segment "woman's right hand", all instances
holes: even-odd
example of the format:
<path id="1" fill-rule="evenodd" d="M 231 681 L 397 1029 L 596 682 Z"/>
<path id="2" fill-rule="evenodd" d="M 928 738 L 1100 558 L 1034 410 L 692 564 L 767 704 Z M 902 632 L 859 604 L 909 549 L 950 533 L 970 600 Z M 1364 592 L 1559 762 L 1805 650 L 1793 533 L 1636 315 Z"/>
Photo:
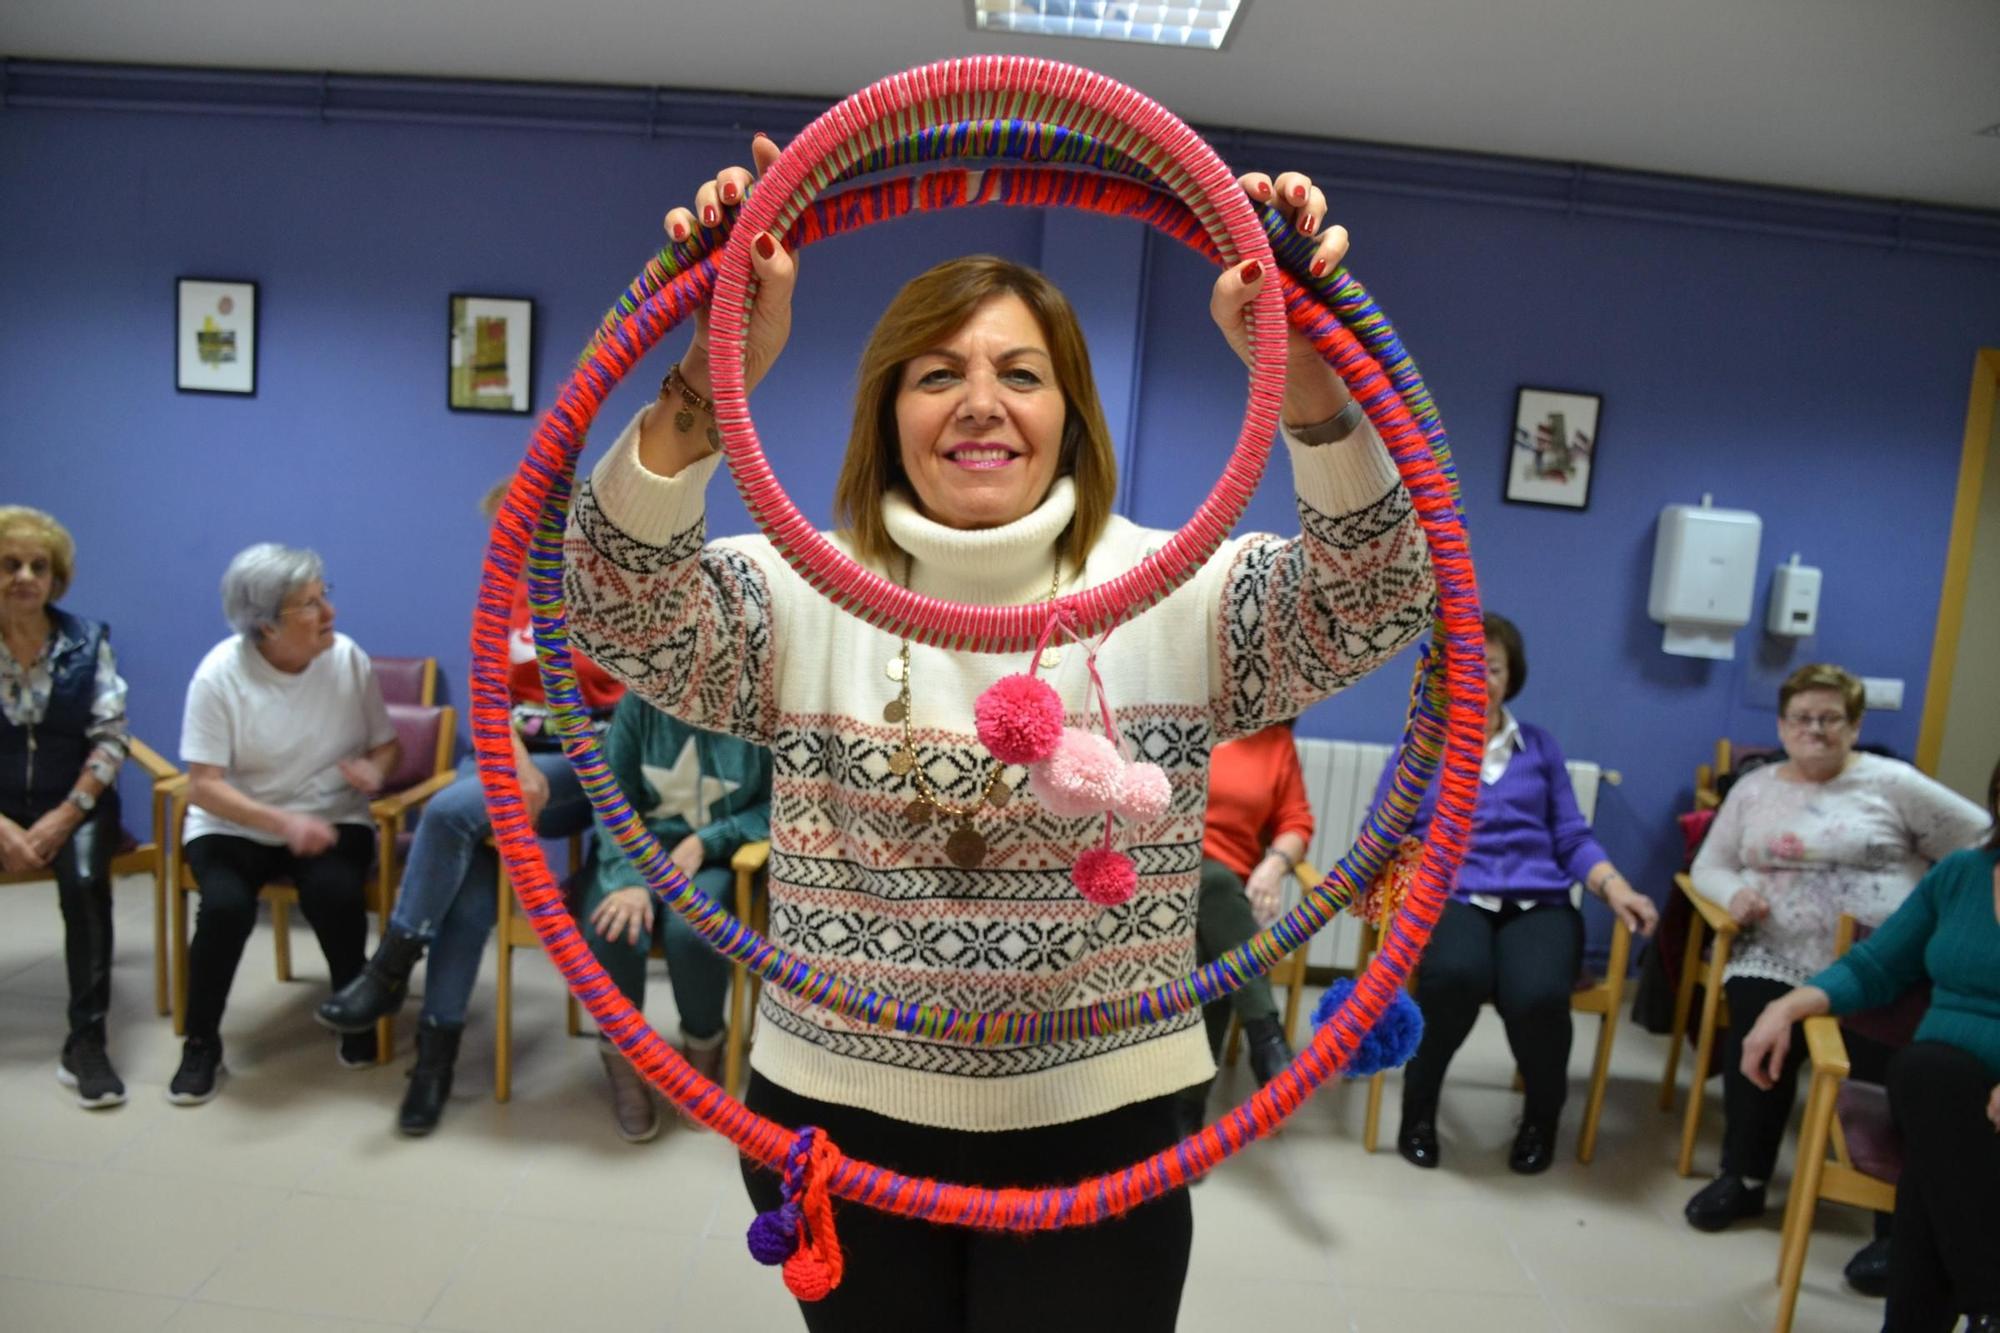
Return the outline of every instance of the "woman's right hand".
<path id="1" fill-rule="evenodd" d="M 791 300 L 797 273 L 795 258 L 785 250 L 779 238 L 767 232 L 752 244 L 752 268 L 759 281 L 755 302 L 751 309 L 743 358 L 744 384 L 746 394 L 767 374 L 787 342 L 791 327 Z M 664 228 L 675 243 L 687 241 L 699 226 L 714 227 L 741 206 L 754 180 L 765 173 L 782 153 L 778 145 L 760 132 L 751 142 L 753 167 L 729 166 L 697 190 L 692 208 L 674 208 L 665 215 Z M 708 311 L 705 305 L 696 315 L 697 332 L 681 362 L 682 375 L 693 392 L 712 399 L 713 383 L 710 372 Z"/>
<path id="2" fill-rule="evenodd" d="M 0 817 L 0 868 L 9 873 L 24 873 L 42 868 L 45 862 L 38 857 L 24 830 L 11 819 Z"/>
<path id="3" fill-rule="evenodd" d="M 337 832 L 330 822 L 315 816 L 293 813 L 289 813 L 284 817 L 283 834 L 287 848 L 296 856 L 305 857 L 317 856 L 331 849 L 338 840 Z"/>
<path id="4" fill-rule="evenodd" d="M 1774 1086 L 1782 1072 L 1789 1052 L 1794 1018 L 1782 1000 L 1766 1006 L 1745 1038 L 1742 1049 L 1741 1068 L 1743 1075 L 1759 1088 L 1768 1091 Z"/>
<path id="5" fill-rule="evenodd" d="M 1768 916 L 1770 912 L 1769 903 L 1756 888 L 1746 887 L 1737 892 L 1730 900 L 1727 906 L 1728 913 L 1739 925 L 1747 927 Z"/>
<path id="6" fill-rule="evenodd" d="M 1996 1084 L 1991 1092 L 1986 1110 L 1988 1119 L 1993 1123 L 1996 1133 L 2000 1133 L 2000 1084 Z"/>
<path id="7" fill-rule="evenodd" d="M 613 892 L 600 902 L 591 915 L 591 922 L 600 937 L 608 941 L 623 940 L 636 948 L 652 937 L 653 907 L 650 891 L 642 887 L 630 887 Z"/>

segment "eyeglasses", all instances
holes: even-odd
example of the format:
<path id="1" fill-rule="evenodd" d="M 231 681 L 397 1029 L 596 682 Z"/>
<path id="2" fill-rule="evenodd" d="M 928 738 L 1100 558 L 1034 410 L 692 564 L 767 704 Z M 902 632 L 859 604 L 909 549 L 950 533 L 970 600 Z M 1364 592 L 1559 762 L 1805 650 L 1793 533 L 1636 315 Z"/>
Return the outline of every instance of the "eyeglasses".
<path id="1" fill-rule="evenodd" d="M 1814 715 L 1786 715 L 1782 720 L 1788 725 L 1800 730 L 1817 730 L 1831 733 L 1844 729 L 1848 724 L 1848 719 L 1844 713 L 1823 713 Z"/>
<path id="2" fill-rule="evenodd" d="M 332 585 L 324 584 L 321 594 L 291 607 L 282 609 L 279 615 L 308 614 L 318 615 L 332 610 L 330 598 L 334 590 Z"/>

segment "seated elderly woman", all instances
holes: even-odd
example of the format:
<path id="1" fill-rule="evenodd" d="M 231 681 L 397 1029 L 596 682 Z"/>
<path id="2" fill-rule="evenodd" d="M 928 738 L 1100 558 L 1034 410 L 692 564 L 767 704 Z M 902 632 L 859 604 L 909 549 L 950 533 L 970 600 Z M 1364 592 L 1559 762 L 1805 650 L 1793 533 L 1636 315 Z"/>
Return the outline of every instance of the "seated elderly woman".
<path id="1" fill-rule="evenodd" d="M 1441 1087 L 1449 1063 L 1489 999 L 1497 1005 L 1524 1085 L 1525 1107 L 1508 1165 L 1519 1174 L 1537 1174 L 1551 1165 L 1556 1128 L 1567 1091 L 1572 1034 L 1570 998 L 1581 961 L 1583 921 L 1569 894 L 1580 881 L 1636 933 L 1649 934 L 1658 920 L 1656 907 L 1614 868 L 1578 809 L 1561 749 L 1549 731 L 1517 720 L 1506 706 L 1524 687 L 1529 670 L 1522 635 L 1509 619 L 1489 612 L 1484 618 L 1487 684 L 1486 750 L 1471 839 L 1452 899 L 1446 904 L 1418 970 L 1415 997 L 1426 1021 L 1419 1049 L 1404 1071 L 1399 1152 L 1414 1165 L 1432 1169 L 1441 1159 L 1435 1124 Z M 1411 836 L 1424 837 L 1435 810 L 1439 783 L 1434 779 L 1421 802 Z M 1386 769 L 1375 798 L 1379 805 L 1394 775 Z"/>
<path id="2" fill-rule="evenodd" d="M 907 642 L 820 597 L 763 537 L 704 541 L 704 493 L 717 465 L 706 334 L 699 331 L 664 386 L 580 490 L 570 529 L 566 585 L 577 644 L 667 713 L 772 750 L 770 935 L 816 968 L 958 1012 L 1058 1010 L 1175 981 L 1191 970 L 1205 775 L 1212 746 L 1294 715 L 1379 664 L 1421 633 L 1434 593 L 1411 504 L 1383 447 L 1333 371 L 1294 333 L 1281 412 L 1304 536 L 1248 536 L 1224 545 L 1186 585 L 1110 635 L 1095 660 L 1123 737 L 1164 772 L 1119 840 L 1139 852 L 1136 879 L 1099 904 L 1078 891 L 1077 858 L 1100 848 L 1106 825 L 981 744 L 973 702 L 1021 661 Z M 1046 276 L 993 256 L 966 256 L 921 273 L 894 296 L 863 351 L 836 503 L 843 545 L 866 567 L 929 597 L 995 605 L 1041 602 L 1124 575 L 1166 539 L 1114 514 L 1116 460 L 1076 313 Z M 1050 1184 L 1121 1167 L 1179 1140 L 1176 1094 L 1214 1072 L 1196 1013 L 1122 1031 L 1079 1032 L 1037 1046 L 968 1045 L 852 1021 L 766 985 L 746 1104 L 787 1126 L 818 1125 L 845 1152 L 906 1172 L 992 1186 Z M 1174 1327 L 1194 1229 L 1186 1190 L 1104 1225 L 1021 1237 L 942 1227 L 850 1207 L 839 1221 L 846 1274 L 837 1290 L 802 1310 L 812 1330 L 1037 1326 L 1165 1330 Z M 774 235 L 753 241 L 758 292 L 744 357 L 752 385 L 768 371 L 788 337 L 795 264 Z M 1338 264 L 1346 242 L 1309 179 L 1292 173 L 1241 182 L 1320 242 L 1315 264 Z M 1248 262 L 1225 271 L 1209 307 L 1230 350 L 1247 357 L 1246 308 L 1270 276 Z M 666 220 L 679 239 L 741 200 L 753 174 L 732 167 Z M 1079 727 L 1094 718 L 1085 648 L 1070 642 L 1043 673 Z M 779 1205 L 780 1179 L 746 1167 L 746 1186 L 760 1210 Z M 779 151 L 757 139 L 760 166 Z"/>
<path id="3" fill-rule="evenodd" d="M 221 584 L 224 614 L 237 633 L 210 649 L 194 673 L 186 697 L 181 746 L 190 781 L 184 852 L 201 894 L 188 966 L 186 1032 L 182 1058 L 166 1095 L 175 1105 L 198 1105 L 214 1097 L 222 1069 L 221 1019 L 241 954 L 255 924 L 259 892 L 272 879 L 288 877 L 298 890 L 300 907 L 319 940 L 335 989 L 347 984 L 364 966 L 366 927 L 364 885 L 375 847 L 368 802 L 397 763 L 397 738 L 367 654 L 334 627 L 335 613 L 317 553 L 269 543 L 249 547 L 232 560 Z M 339 1063 L 361 1069 L 376 1060 L 376 1034 L 369 1030 L 339 1038 Z"/>
<path id="4" fill-rule="evenodd" d="M 1888 1063 L 1890 1106 L 1903 1144 L 1904 1166 L 1896 1188 L 1895 1240 L 1888 1266 L 1885 1333 L 1949 1333 L 1961 1314 L 1969 1316 L 1968 1333 L 2000 1333 L 2000 1222 L 1992 1205 L 2000 1196 L 2000 764 L 1996 764 L 1987 786 L 1987 809 L 1996 824 L 1982 846 L 1949 854 L 1937 863 L 1882 926 L 1845 956 L 1764 1009 L 1743 1042 L 1739 1073 L 1762 1090 L 1772 1090 L 1790 1065 L 1795 1026 L 1808 1017 L 1884 1007 L 1928 978 L 1934 989 L 1913 1041 Z"/>
<path id="5" fill-rule="evenodd" d="M 87 1109 L 119 1105 L 127 1094 L 106 1049 L 112 956 L 111 864 L 120 836 L 115 777 L 127 753 L 126 686 L 118 675 L 106 625 L 74 615 L 54 604 L 69 589 L 74 571 L 74 541 L 50 514 L 22 506 L 0 506 L 0 664 L 0 868 L 15 875 L 46 870 L 55 878 L 64 927 L 69 1030 L 55 1075 Z"/>
<path id="6" fill-rule="evenodd" d="M 1900 761 L 1854 750 L 1865 702 L 1861 681 L 1835 665 L 1813 664 L 1795 670 L 1778 691 L 1778 731 L 1787 759 L 1750 772 L 1731 788 L 1691 869 L 1694 890 L 1723 908 L 1742 926 L 1724 975 L 1732 1028 L 1723 1052 L 1725 1130 L 1720 1173 L 1685 1206 L 1690 1226 L 1712 1232 L 1761 1213 L 1792 1105 L 1804 1046 L 1796 1045 L 1762 1087 L 1744 1074 L 1743 1042 L 1765 1007 L 1833 962 L 1836 922 L 1843 913 L 1876 927 L 1897 909 L 1933 862 L 1974 842 L 1989 822 L 1980 807 Z M 1886 1245 L 1880 1238 L 1849 1272 L 1865 1290 L 1888 1267 Z M 1852 1051 L 1858 1070 L 1878 1080 L 1887 1053 L 1857 1037 Z"/>

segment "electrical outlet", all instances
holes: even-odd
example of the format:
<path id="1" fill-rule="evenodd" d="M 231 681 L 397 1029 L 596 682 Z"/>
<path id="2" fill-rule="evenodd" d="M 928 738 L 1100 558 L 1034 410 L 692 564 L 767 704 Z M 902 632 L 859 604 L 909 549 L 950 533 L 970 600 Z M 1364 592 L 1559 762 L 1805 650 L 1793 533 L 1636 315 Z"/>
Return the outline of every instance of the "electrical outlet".
<path id="1" fill-rule="evenodd" d="M 1904 683 L 1902 679 L 1863 677 L 1863 682 L 1867 709 L 1882 711 L 1893 711 L 1901 709 L 1903 701 Z"/>

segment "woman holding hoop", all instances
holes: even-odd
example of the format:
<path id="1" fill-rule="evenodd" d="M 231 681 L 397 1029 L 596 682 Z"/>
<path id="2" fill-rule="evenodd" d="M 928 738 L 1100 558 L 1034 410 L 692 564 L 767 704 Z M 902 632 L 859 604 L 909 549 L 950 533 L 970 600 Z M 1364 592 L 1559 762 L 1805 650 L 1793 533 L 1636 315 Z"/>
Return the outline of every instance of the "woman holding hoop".
<path id="1" fill-rule="evenodd" d="M 1098 820 L 1061 817 L 976 738 L 972 701 L 1020 661 L 932 648 L 871 627 L 815 592 L 763 536 L 704 542 L 704 491 L 718 463 L 705 328 L 580 492 L 567 541 L 566 590 L 575 645 L 671 715 L 769 747 L 774 755 L 770 934 L 803 959 L 899 995 L 966 1010 L 1047 1011 L 1163 984 L 1191 971 L 1208 753 L 1217 742 L 1266 727 L 1349 684 L 1424 632 L 1434 599 L 1423 539 L 1392 462 L 1335 373 L 1294 334 L 1282 411 L 1305 537 L 1232 540 L 1185 585 L 1110 637 L 1094 658 L 1125 746 L 1165 770 L 1172 794 L 1162 814 L 1121 824 L 1118 841 L 1138 865 L 1137 893 L 1104 909 L 1078 896 L 1071 864 L 1097 840 Z M 1042 275 L 988 256 L 935 267 L 898 293 L 868 341 L 837 500 L 841 548 L 866 568 L 931 598 L 994 605 L 1042 602 L 1122 575 L 1166 538 L 1113 516 L 1114 457 L 1074 313 Z M 843 1151 L 912 1174 L 986 1185 L 1050 1185 L 1121 1166 L 1178 1141 L 1174 1094 L 1213 1075 L 1199 1015 L 1027 1048 L 949 1043 L 850 1022 L 766 987 L 746 1104 L 781 1124 L 820 1126 Z M 804 1307 L 809 1329 L 985 1329 L 1032 1318 L 1041 1327 L 1173 1328 L 1193 1230 L 1189 1201 L 1178 1191 L 1102 1226 L 1013 1237 L 931 1226 L 856 1207 L 840 1213 L 848 1277 L 827 1299 Z M 759 286 L 744 353 L 746 389 L 767 374 L 787 338 L 795 264 L 774 236 L 756 237 L 752 263 Z M 1318 240 L 1315 273 L 1339 263 L 1347 240 L 1307 177 L 1245 175 L 1242 188 Z M 1069 642 L 1046 651 L 1041 670 L 1076 727 L 1095 716 L 1087 646 Z M 1222 274 L 1210 310 L 1237 355 L 1250 359 L 1246 310 L 1267 276 L 1252 262 Z M 665 220 L 677 241 L 744 201 L 753 173 L 731 167 Z M 777 1177 L 745 1168 L 758 1207 L 777 1205 Z M 759 172 L 776 160 L 778 147 L 761 136 L 752 147 Z"/>

